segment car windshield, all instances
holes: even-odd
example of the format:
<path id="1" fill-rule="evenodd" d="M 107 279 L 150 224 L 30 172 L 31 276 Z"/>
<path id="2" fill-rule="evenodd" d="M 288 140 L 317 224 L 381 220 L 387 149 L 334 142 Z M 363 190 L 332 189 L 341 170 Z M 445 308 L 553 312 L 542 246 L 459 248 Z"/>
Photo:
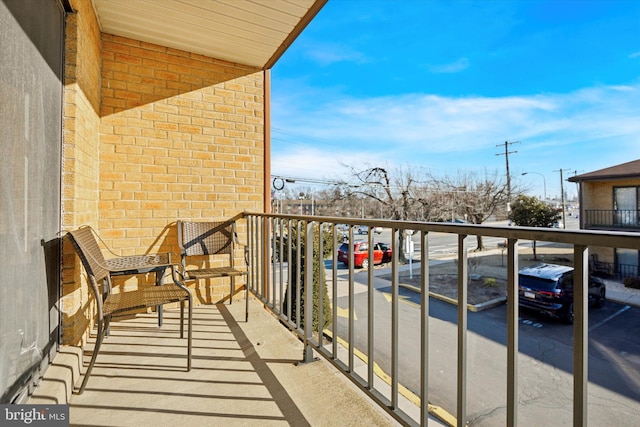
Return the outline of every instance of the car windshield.
<path id="1" fill-rule="evenodd" d="M 530 276 L 520 275 L 519 278 L 519 286 L 537 290 L 551 291 L 555 289 L 557 282 L 553 280 Z"/>

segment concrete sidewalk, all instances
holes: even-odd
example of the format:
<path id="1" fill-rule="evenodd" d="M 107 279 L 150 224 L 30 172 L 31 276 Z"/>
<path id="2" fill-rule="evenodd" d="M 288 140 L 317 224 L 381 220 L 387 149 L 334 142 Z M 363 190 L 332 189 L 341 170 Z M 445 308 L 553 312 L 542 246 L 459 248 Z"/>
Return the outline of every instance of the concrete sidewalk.
<path id="1" fill-rule="evenodd" d="M 640 289 L 636 289 L 625 287 L 621 282 L 610 280 L 606 280 L 606 296 L 607 300 L 626 305 L 640 307 Z"/>

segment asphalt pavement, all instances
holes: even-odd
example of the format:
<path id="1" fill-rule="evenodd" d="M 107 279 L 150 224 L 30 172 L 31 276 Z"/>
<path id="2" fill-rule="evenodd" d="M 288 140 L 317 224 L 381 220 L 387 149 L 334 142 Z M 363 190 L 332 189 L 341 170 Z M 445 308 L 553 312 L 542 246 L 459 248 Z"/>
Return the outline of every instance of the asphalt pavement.
<path id="1" fill-rule="evenodd" d="M 640 351 L 631 334 L 638 328 L 631 326 L 640 322 L 640 290 L 626 288 L 619 282 L 607 281 L 607 305 L 601 310 L 590 310 L 589 320 L 590 352 L 589 371 L 589 421 L 595 425 L 607 421 L 611 425 L 622 425 L 640 416 L 640 380 L 636 358 Z M 568 325 L 551 320 L 539 314 L 522 309 L 520 317 L 520 366 L 519 373 L 521 393 L 520 418 L 524 425 L 558 425 L 565 421 L 569 423 L 572 391 L 572 328 Z M 496 305 L 492 309 L 469 314 L 469 369 L 468 378 L 469 396 L 467 411 L 472 421 L 471 425 L 484 426 L 496 425 L 504 422 L 505 383 L 504 379 L 506 311 L 505 305 Z M 435 349 L 430 353 L 429 383 L 435 394 L 429 396 L 429 401 L 455 415 L 456 380 L 455 364 L 450 363 L 456 352 L 456 308 L 445 300 L 430 299 L 430 346 Z M 419 294 L 406 287 L 400 287 L 402 313 L 400 317 L 400 382 L 410 390 L 417 390 L 420 385 L 414 382 L 420 377 L 411 369 L 419 364 L 419 351 L 413 348 L 419 340 L 411 332 L 419 320 Z M 380 277 L 389 275 L 391 269 L 386 266 L 377 266 L 374 271 L 374 286 L 380 306 L 376 305 L 376 358 L 383 370 L 389 369 L 387 344 L 391 339 L 384 333 L 390 326 L 384 297 L 390 294 L 390 282 Z M 366 270 L 356 270 L 355 278 L 356 336 L 361 336 L 365 341 L 355 343 L 357 348 L 366 348 L 366 300 Z M 419 274 L 420 262 L 399 267 L 400 275 L 406 274 L 409 268 L 413 268 L 415 274 Z M 450 262 L 450 257 L 443 253 L 441 258 L 429 261 L 433 265 Z M 346 307 L 348 296 L 340 291 L 339 306 Z M 483 252 L 483 256 L 501 254 L 499 248 Z M 339 281 L 346 279 L 347 270 L 340 266 Z M 535 424 L 529 424 L 529 420 L 537 420 Z"/>

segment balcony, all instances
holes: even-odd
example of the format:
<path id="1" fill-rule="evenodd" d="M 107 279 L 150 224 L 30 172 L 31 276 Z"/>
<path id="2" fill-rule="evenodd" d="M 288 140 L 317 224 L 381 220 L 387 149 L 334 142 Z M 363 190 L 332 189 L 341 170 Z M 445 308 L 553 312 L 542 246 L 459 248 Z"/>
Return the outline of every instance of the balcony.
<path id="1" fill-rule="evenodd" d="M 245 214 L 243 226 L 250 250 L 248 286 L 251 292 L 249 323 L 243 322 L 244 301 L 197 308 L 194 321 L 194 369 L 186 374 L 183 369 L 183 344 L 177 338 L 178 313 L 168 312 L 164 328 L 157 329 L 152 313 L 121 321 L 127 326 L 113 325 L 84 395 L 71 397 L 71 424 L 149 425 L 153 424 L 214 425 L 261 425 L 267 422 L 287 422 L 292 425 L 505 425 L 572 424 L 578 426 L 599 424 L 619 408 L 636 407 L 631 419 L 639 413 L 637 400 L 616 393 L 589 379 L 590 340 L 587 291 L 588 246 L 640 248 L 640 234 L 619 232 L 555 230 L 513 227 L 389 221 L 289 215 Z M 532 240 L 570 248 L 575 270 L 575 324 L 571 327 L 572 355 L 559 366 L 529 355 L 516 302 L 521 245 Z M 507 286 L 507 304 L 503 330 L 481 332 L 467 309 L 472 244 L 477 235 L 507 243 L 493 250 L 502 255 Z M 355 225 L 379 226 L 389 230 L 392 258 L 387 268 L 391 278 L 383 283 L 373 269 L 357 270 L 352 262 L 338 270 L 337 249 L 344 236 L 336 227 L 337 223 L 350 225 L 346 237 L 353 242 Z M 457 267 L 458 295 L 453 318 L 438 312 L 429 297 L 429 267 L 436 261 L 429 247 L 435 234 L 450 236 L 456 242 L 453 257 Z M 400 273 L 408 267 L 400 261 L 400 244 L 410 236 L 417 245 L 412 267 L 423 278 L 411 306 L 405 305 L 407 295 L 400 283 Z M 530 406 L 530 400 L 543 399 L 539 384 L 548 380 L 557 388 L 553 406 Z M 288 276 L 293 268 L 315 273 L 324 280 L 314 281 L 312 274 Z M 491 398 L 496 406 L 484 407 L 483 397 Z M 482 373 L 490 370 L 498 373 L 489 379 Z M 329 308 L 322 297 L 326 286 Z M 319 259 L 329 245 L 329 257 Z M 360 236 L 371 242 L 379 236 Z M 484 424 L 478 420 L 479 412 L 485 414 Z M 590 407 L 589 402 L 607 402 Z"/>
<path id="2" fill-rule="evenodd" d="M 223 425 L 261 426 L 266 424 L 313 425 L 326 425 L 326 408 L 332 408 L 331 420 L 340 425 L 352 425 L 361 421 L 368 425 L 393 425 L 391 418 L 377 407 L 327 363 L 323 361 L 297 366 L 302 354 L 302 344 L 284 328 L 254 299 L 250 299 L 250 322 L 244 323 L 244 301 L 238 299 L 231 305 L 225 304 L 200 306 L 194 309 L 194 340 L 193 369 L 186 373 L 184 367 L 184 340 L 179 339 L 179 310 L 164 310 L 164 327 L 158 328 L 155 314 L 145 314 L 111 323 L 111 334 L 104 342 L 91 378 L 83 394 L 72 396 L 70 400 L 70 425 L 149 426 L 153 425 L 190 426 Z M 63 397 L 55 397 L 54 386 L 62 379 L 48 376 L 29 403 L 53 404 L 63 401 Z M 78 354 L 68 347 L 62 350 L 60 359 L 69 361 L 54 363 L 52 370 L 78 369 Z M 93 341 L 87 344 L 87 351 L 93 350 Z"/>
<path id="3" fill-rule="evenodd" d="M 585 210 L 583 214 L 583 228 L 588 229 L 630 230 L 635 231 L 640 230 L 640 211 L 636 210 L 606 210 L 600 209 L 598 210 Z"/>

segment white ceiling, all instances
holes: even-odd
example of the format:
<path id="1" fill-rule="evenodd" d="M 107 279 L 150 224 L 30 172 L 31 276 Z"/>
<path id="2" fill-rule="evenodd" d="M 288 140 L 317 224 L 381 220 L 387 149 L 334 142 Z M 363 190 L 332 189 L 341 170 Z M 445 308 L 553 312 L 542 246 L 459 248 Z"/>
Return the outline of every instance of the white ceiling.
<path id="1" fill-rule="evenodd" d="M 103 32 L 135 39 L 260 68 L 271 68 L 277 60 L 328 0 L 92 0 Z"/>

